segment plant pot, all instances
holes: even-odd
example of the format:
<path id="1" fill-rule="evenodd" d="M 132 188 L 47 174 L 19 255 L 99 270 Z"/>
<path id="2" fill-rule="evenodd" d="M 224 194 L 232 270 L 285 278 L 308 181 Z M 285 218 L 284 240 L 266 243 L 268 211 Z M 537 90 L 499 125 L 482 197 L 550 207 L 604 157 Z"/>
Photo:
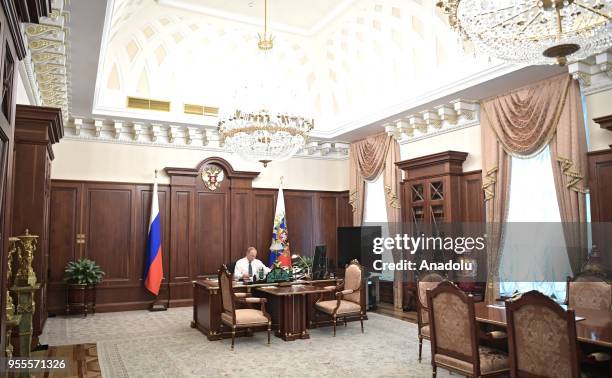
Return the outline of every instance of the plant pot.
<path id="1" fill-rule="evenodd" d="M 89 313 L 95 313 L 96 291 L 95 285 L 68 283 L 66 287 L 66 314 L 71 314 L 78 313 L 86 315 Z"/>

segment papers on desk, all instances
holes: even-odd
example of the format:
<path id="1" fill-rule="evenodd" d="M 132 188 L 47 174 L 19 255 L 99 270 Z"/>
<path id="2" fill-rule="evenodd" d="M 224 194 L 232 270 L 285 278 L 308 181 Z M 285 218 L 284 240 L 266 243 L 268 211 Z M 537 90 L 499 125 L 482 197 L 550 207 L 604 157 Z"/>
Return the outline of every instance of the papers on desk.
<path id="1" fill-rule="evenodd" d="M 263 286 L 259 288 L 263 289 L 276 289 L 279 287 L 275 286 Z"/>
<path id="2" fill-rule="evenodd" d="M 506 308 L 505 307 L 505 304 L 501 303 L 503 304 L 490 304 L 486 306 L 488 307 L 502 309 Z"/>

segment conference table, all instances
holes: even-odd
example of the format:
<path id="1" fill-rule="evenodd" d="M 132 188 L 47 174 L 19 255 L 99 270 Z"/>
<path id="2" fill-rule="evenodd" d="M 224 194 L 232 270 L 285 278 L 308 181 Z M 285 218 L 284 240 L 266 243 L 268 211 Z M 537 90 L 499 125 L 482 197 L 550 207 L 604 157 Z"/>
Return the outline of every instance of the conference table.
<path id="1" fill-rule="evenodd" d="M 577 338 L 579 342 L 608 349 L 612 348 L 612 312 L 605 310 L 595 310 L 589 309 L 575 308 L 575 315 L 580 319 L 576 321 L 576 326 Z M 503 328 L 507 326 L 505 306 L 503 302 L 497 302 L 493 304 L 488 304 L 484 302 L 475 303 L 475 315 L 477 322 Z"/>

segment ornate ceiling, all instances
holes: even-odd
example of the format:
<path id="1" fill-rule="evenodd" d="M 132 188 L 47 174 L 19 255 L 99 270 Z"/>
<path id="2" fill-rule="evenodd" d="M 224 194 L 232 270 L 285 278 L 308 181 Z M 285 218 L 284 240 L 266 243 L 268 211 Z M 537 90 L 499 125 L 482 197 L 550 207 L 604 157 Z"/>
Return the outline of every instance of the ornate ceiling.
<path id="1" fill-rule="evenodd" d="M 368 118 L 385 112 L 392 105 L 409 102 L 427 93 L 482 72 L 492 65 L 487 59 L 474 58 L 472 50 L 465 52 L 431 0 L 356 0 L 349 3 L 332 0 L 325 8 L 319 0 L 313 10 L 309 8 L 309 2 L 293 1 L 293 12 L 297 15 L 304 14 L 304 20 L 287 20 L 286 25 L 307 30 L 331 12 L 343 10 L 314 34 L 272 30 L 276 37 L 273 53 L 280 80 L 301 94 L 304 108 L 312 111 L 315 119 L 314 136 L 329 138 L 365 125 Z M 196 116 L 183 113 L 184 104 L 194 104 L 217 108 L 231 107 L 237 88 L 241 88 L 248 79 L 243 73 L 251 72 L 250 65 L 257 53 L 256 37 L 261 28 L 253 23 L 240 21 L 255 14 L 252 8 L 262 7 L 263 0 L 239 1 L 222 9 L 226 17 L 185 9 L 185 4 L 201 3 L 206 10 L 211 10 L 218 1 L 130 0 L 115 0 L 103 40 L 101 65 L 98 69 L 93 113 L 108 116 L 215 126 L 218 120 L 213 116 Z M 128 96 L 171 102 L 170 112 L 140 111 L 126 107 Z M 269 0 L 270 13 L 274 14 L 275 4 L 282 0 Z M 234 10 L 240 3 L 245 8 Z"/>

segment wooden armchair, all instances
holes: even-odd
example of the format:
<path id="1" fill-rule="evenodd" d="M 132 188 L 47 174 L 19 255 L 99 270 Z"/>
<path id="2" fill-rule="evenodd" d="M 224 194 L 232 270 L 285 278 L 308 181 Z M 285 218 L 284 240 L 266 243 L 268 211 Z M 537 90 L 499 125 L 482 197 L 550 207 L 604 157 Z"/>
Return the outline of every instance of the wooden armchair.
<path id="1" fill-rule="evenodd" d="M 224 264 L 220 269 L 218 275 L 218 279 L 221 292 L 222 311 L 221 316 L 221 332 L 224 324 L 230 327 L 232 335 L 231 349 L 234 349 L 235 336 L 237 328 L 250 328 L 267 326 L 268 338 L 268 344 L 270 344 L 271 324 L 271 317 L 265 310 L 266 298 L 261 298 L 249 297 L 245 295 L 238 295 L 234 292 L 231 275 Z M 236 303 L 244 303 L 249 305 L 259 303 L 260 305 L 260 310 L 250 308 L 240 309 L 236 309 Z"/>
<path id="2" fill-rule="evenodd" d="M 418 336 L 419 342 L 419 353 L 418 360 L 421 361 L 422 355 L 422 349 L 423 339 L 430 340 L 430 332 L 427 299 L 426 293 L 428 289 L 433 289 L 441 282 L 446 279 L 438 273 L 431 272 L 417 278 L 417 294 L 418 294 L 416 303 L 417 311 Z"/>
<path id="3" fill-rule="evenodd" d="M 325 314 L 331 316 L 333 321 L 334 337 L 336 336 L 337 317 L 344 318 L 344 322 L 346 327 L 346 318 L 349 316 L 360 316 L 361 330 L 364 333 L 363 320 L 365 313 L 363 306 L 364 297 L 362 292 L 363 280 L 363 269 L 357 260 L 353 260 L 346 268 L 345 272 L 345 276 L 342 284 L 338 286 L 327 287 L 335 292 L 336 300 L 323 300 L 320 298 L 315 304 L 315 309 L 320 312 Z"/>
<path id="4" fill-rule="evenodd" d="M 426 292 L 430 323 L 432 360 L 432 374 L 435 378 L 438 366 L 470 377 L 486 377 L 498 375 L 506 375 L 509 370 L 508 357 L 502 352 L 492 348 L 479 345 L 478 332 L 475 316 L 473 298 L 469 296 L 452 283 L 444 280 L 433 289 Z"/>
<path id="5" fill-rule="evenodd" d="M 553 300 L 540 292 L 534 290 L 529 292 L 521 294 L 506 301 L 506 313 L 508 333 L 508 341 L 511 373 L 513 377 L 567 377 L 576 378 L 580 377 L 574 309 L 565 310 Z"/>

